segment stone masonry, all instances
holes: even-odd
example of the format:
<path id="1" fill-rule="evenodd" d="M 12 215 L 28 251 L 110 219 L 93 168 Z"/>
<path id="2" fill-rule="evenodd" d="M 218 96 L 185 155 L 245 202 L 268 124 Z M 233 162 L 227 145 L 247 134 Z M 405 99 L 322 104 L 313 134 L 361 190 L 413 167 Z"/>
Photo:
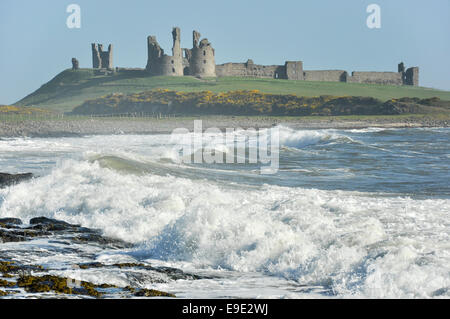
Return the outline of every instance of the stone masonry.
<path id="1" fill-rule="evenodd" d="M 320 81 L 390 85 L 404 85 L 419 86 L 419 67 L 413 67 L 406 69 L 403 62 L 399 63 L 397 72 L 352 72 L 350 76 L 345 70 L 303 70 L 303 61 L 286 61 L 284 65 L 257 65 L 250 58 L 244 63 L 228 63 L 215 65 L 215 51 L 208 39 L 201 39 L 201 34 L 193 30 L 193 41 L 191 49 L 181 48 L 181 29 L 175 26 L 172 31 L 173 42 L 172 55 L 166 55 L 154 36 L 149 36 L 147 40 L 148 56 L 146 70 L 150 76 L 184 76 L 207 77 L 222 77 L 227 76 L 244 77 L 267 78 L 304 81 Z M 112 69 L 112 45 L 104 53 L 102 44 L 92 44 L 93 64 L 93 69 Z"/>
<path id="2" fill-rule="evenodd" d="M 146 69 L 150 75 L 178 76 L 189 75 L 200 77 L 216 77 L 215 52 L 210 42 L 206 39 L 200 40 L 201 35 L 197 31 L 193 31 L 193 49 L 181 48 L 180 39 L 180 29 L 176 27 L 172 30 L 173 41 L 172 56 L 167 55 L 158 43 L 155 36 L 149 36 L 147 41 L 148 51 L 148 57 Z"/>
<path id="3" fill-rule="evenodd" d="M 92 45 L 93 67 L 95 69 L 106 69 L 110 70 L 113 69 L 113 49 L 111 43 L 108 47 L 108 51 L 103 51 L 103 45 L 101 44 L 97 44 L 93 43 Z"/>
<path id="4" fill-rule="evenodd" d="M 78 70 L 79 68 L 79 62 L 76 58 L 72 58 L 71 63 L 72 61 L 72 70 Z"/>

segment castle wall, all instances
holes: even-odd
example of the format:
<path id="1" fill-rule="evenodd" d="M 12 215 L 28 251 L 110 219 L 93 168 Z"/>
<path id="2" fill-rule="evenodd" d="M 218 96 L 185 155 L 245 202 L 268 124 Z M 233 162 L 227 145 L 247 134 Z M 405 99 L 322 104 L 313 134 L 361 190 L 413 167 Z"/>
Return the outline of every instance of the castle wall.
<path id="1" fill-rule="evenodd" d="M 352 76 L 347 77 L 347 82 L 352 83 L 380 84 L 385 85 L 403 85 L 403 74 L 399 72 L 352 72 Z"/>
<path id="2" fill-rule="evenodd" d="M 250 60 L 245 63 L 228 63 L 216 66 L 216 72 L 217 76 L 221 77 L 226 76 L 249 77 L 266 78 L 276 78 L 285 79 L 286 75 L 285 66 L 272 65 L 268 66 L 254 64 L 252 60 Z"/>
<path id="3" fill-rule="evenodd" d="M 289 80 L 304 80 L 303 63 L 302 61 L 287 61 L 285 64 L 285 78 Z"/>
<path id="4" fill-rule="evenodd" d="M 183 57 L 182 62 L 183 71 L 183 75 L 190 75 L 190 63 L 188 58 L 187 57 Z M 183 49 L 186 53 L 186 50 L 189 50 L 187 49 Z M 190 53 L 190 50 L 189 51 Z"/>
<path id="5" fill-rule="evenodd" d="M 157 41 L 155 36 L 149 36 L 147 39 L 148 54 L 148 58 L 146 68 L 149 74 L 154 75 L 158 75 L 160 74 L 159 67 L 159 59 L 164 55 L 164 51 L 160 46 Z"/>
<path id="6" fill-rule="evenodd" d="M 352 72 L 352 76 L 349 76 L 347 72 L 343 70 L 303 70 L 303 63 L 300 61 L 287 61 L 284 66 L 267 66 L 254 64 L 251 59 L 246 63 L 227 63 L 216 66 L 216 72 L 218 77 L 229 76 L 245 77 L 268 78 L 274 78 L 294 80 L 319 81 L 337 82 L 360 83 L 390 85 L 411 85 L 418 86 L 419 78 L 419 69 L 416 67 L 407 69 L 406 72 Z M 404 70 L 404 66 L 402 63 L 398 65 L 399 70 Z"/>
<path id="7" fill-rule="evenodd" d="M 309 81 L 318 81 L 339 82 L 345 82 L 347 78 L 347 72 L 343 70 L 317 70 L 313 71 L 304 71 L 304 80 Z"/>
<path id="8" fill-rule="evenodd" d="M 247 70 L 245 64 L 246 63 L 224 63 L 226 64 L 216 65 L 216 73 L 218 77 L 229 76 L 241 76 L 243 77 L 247 75 Z"/>

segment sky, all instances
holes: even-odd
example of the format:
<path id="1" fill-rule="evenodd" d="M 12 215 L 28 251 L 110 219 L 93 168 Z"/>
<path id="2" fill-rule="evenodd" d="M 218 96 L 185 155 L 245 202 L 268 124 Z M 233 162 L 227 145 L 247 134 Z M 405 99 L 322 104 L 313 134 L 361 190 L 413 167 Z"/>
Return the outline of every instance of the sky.
<path id="1" fill-rule="evenodd" d="M 420 66 L 420 86 L 450 90 L 450 0 L 369 0 L 347 0 L 343 1 L 327 0 L 189 0 L 154 1 L 148 0 L 0 0 L 0 104 L 12 104 L 37 89 L 64 69 L 71 68 L 71 58 L 76 56 L 82 68 L 92 67 L 91 43 L 114 44 L 114 67 L 145 67 L 147 59 L 146 37 L 154 34 L 167 53 L 171 53 L 172 41 L 171 31 L 174 26 L 180 27 L 182 47 L 192 48 L 192 30 L 197 30 L 211 42 L 216 51 L 216 63 L 243 62 L 250 58 L 257 64 L 283 64 L 288 60 L 303 60 L 305 70 L 338 69 L 349 71 L 397 71 L 398 62 L 404 62 L 406 67 Z M 365 11 L 370 4 L 378 4 L 381 10 L 381 28 L 369 29 L 365 21 L 370 14 Z M 81 28 L 68 28 L 66 22 L 70 14 L 65 11 L 70 4 L 78 4 L 81 9 Z"/>

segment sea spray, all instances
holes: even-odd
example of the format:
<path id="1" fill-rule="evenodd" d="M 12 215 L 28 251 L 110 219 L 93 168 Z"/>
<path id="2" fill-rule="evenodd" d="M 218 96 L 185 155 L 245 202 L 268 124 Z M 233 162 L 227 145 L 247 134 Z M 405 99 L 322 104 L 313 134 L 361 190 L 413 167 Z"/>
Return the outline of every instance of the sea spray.
<path id="1" fill-rule="evenodd" d="M 434 276 L 441 277 L 441 282 L 429 281 L 424 277 L 414 278 L 427 288 L 424 293 L 442 287 L 442 283 L 447 281 L 445 259 L 430 253 L 440 246 L 440 235 L 423 237 L 420 230 L 426 228 L 431 217 L 435 222 L 444 221 L 450 208 L 449 200 L 414 200 L 406 198 L 379 198 L 355 192 L 323 191 L 312 189 L 288 188 L 266 185 L 257 190 L 250 188 L 245 190 L 229 188 L 213 182 L 196 181 L 168 176 L 147 175 L 143 176 L 125 175 L 89 162 L 68 160 L 64 162 L 49 175 L 2 191 L 5 200 L 0 209 L 0 216 L 12 215 L 26 220 L 38 216 L 57 218 L 89 227 L 102 229 L 106 235 L 120 238 L 140 245 L 141 253 L 151 258 L 170 261 L 189 262 L 200 267 L 222 268 L 242 272 L 262 272 L 284 277 L 304 284 L 329 286 L 341 293 L 352 293 L 352 289 L 357 286 L 374 294 L 386 293 L 382 286 L 400 284 L 382 271 L 386 265 L 380 258 L 388 263 L 397 262 L 398 280 L 407 275 L 403 270 L 411 268 L 419 275 L 425 274 L 430 265 L 416 266 L 417 259 L 427 255 L 433 265 Z M 409 227 L 407 241 L 413 257 L 405 258 L 401 248 L 404 244 L 403 234 Z M 409 286 L 394 288 L 409 294 Z M 441 224 L 441 232 L 448 233 L 448 228 Z M 373 278 L 379 272 L 379 281 Z M 414 217 L 414 224 L 408 221 Z M 429 210 L 434 212 L 430 218 Z"/>
<path id="2" fill-rule="evenodd" d="M 62 139 L 58 141 L 42 139 L 0 141 L 6 151 L 2 155 L 2 165 L 9 166 L 14 162 L 17 168 L 34 170 L 40 173 L 37 178 L 0 190 L 0 217 L 19 217 L 26 223 L 33 217 L 44 216 L 102 230 L 105 235 L 125 240 L 135 245 L 132 250 L 98 253 L 94 260 L 148 260 L 153 264 L 169 265 L 209 276 L 208 280 L 165 283 L 159 288 L 177 287 L 183 291 L 183 296 L 200 296 L 205 289 L 215 296 L 273 296 L 296 297 L 319 293 L 323 296 L 392 297 L 448 297 L 450 256 L 448 247 L 450 201 L 445 190 L 448 185 L 442 172 L 448 171 L 448 144 L 442 143 L 449 135 L 443 130 L 409 130 L 352 132 L 323 130 L 316 133 L 285 128 L 284 147 L 295 148 L 298 152 L 280 149 L 280 173 L 263 178 L 244 165 L 230 167 L 202 165 L 182 165 L 161 156 L 173 148 L 168 135 L 146 136 L 101 136 Z M 17 243 L 14 250 L 46 249 L 46 243 Z M 54 153 L 47 151 L 48 143 L 58 143 L 60 150 Z M 409 170 L 408 165 L 428 168 L 424 173 Z M 413 141 L 420 141 L 420 152 L 414 148 Z M 415 152 L 415 157 L 400 157 Z M 428 196 L 427 189 L 437 190 Z M 45 163 L 47 170 L 38 170 Z M 361 191 L 365 186 L 373 191 Z M 87 275 L 92 282 L 94 274 Z M 51 263 L 59 264 L 56 257 Z"/>

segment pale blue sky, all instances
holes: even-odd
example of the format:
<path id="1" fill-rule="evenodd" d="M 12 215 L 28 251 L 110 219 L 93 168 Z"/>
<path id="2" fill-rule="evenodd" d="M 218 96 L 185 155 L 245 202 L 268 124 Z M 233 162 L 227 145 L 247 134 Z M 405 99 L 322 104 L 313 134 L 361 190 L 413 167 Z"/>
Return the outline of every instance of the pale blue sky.
<path id="1" fill-rule="evenodd" d="M 343 69 L 349 71 L 396 71 L 398 62 L 403 61 L 407 67 L 420 66 L 420 86 L 450 90 L 450 0 L 419 1 L 415 0 L 347 0 L 343 1 L 327 0 L 269 0 L 189 0 L 154 1 L 150 0 L 0 0 L 0 104 L 13 103 L 35 90 L 64 69 L 71 67 L 71 57 L 79 58 L 80 67 L 91 67 L 91 42 L 114 43 L 114 65 L 121 67 L 145 67 L 147 58 L 146 39 L 147 35 L 156 35 L 161 46 L 169 53 L 171 48 L 171 28 L 178 25 L 182 30 L 182 47 L 191 47 L 191 30 L 196 29 L 211 41 L 216 50 L 216 63 L 247 61 L 249 57 L 259 64 L 283 64 L 285 60 L 303 60 L 305 69 Z M 68 29 L 66 25 L 66 7 L 72 3 L 81 5 L 82 29 Z M 382 29 L 369 29 L 366 25 L 366 7 L 373 2 L 381 6 Z"/>

